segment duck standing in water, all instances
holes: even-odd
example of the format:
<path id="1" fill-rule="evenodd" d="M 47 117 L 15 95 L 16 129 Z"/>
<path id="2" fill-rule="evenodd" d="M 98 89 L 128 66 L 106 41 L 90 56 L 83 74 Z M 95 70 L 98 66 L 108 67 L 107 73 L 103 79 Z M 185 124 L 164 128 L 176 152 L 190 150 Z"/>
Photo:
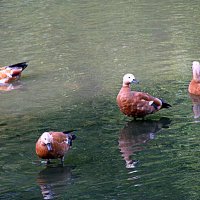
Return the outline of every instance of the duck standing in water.
<path id="1" fill-rule="evenodd" d="M 123 78 L 123 84 L 117 96 L 117 103 L 121 112 L 130 117 L 139 118 L 144 118 L 146 115 L 155 113 L 156 112 L 163 108 L 167 108 L 171 107 L 171 105 L 158 98 L 152 96 L 147 93 L 134 91 L 131 91 L 130 84 L 133 83 L 138 83 L 133 74 L 125 74 Z"/>
<path id="2" fill-rule="evenodd" d="M 21 62 L 23 63 L 19 63 L 8 66 L 1 67 L 0 70 L 0 84 L 6 84 L 19 79 L 21 75 L 21 72 L 28 66 L 27 62 Z"/>
<path id="3" fill-rule="evenodd" d="M 59 158 L 61 159 L 61 163 L 63 166 L 64 158 L 65 154 L 68 152 L 72 145 L 72 141 L 77 137 L 74 135 L 69 133 L 74 131 L 76 130 L 69 130 L 71 131 L 59 132 L 44 132 L 40 137 L 36 143 L 36 153 L 38 156 L 39 157 L 43 159 L 47 159 L 47 163 L 51 162 L 50 161 L 50 159 L 55 159 Z"/>
<path id="4" fill-rule="evenodd" d="M 197 61 L 193 61 L 192 68 L 192 70 L 193 74 L 192 79 L 189 85 L 188 90 L 190 94 L 196 95 L 200 95 L 200 63 Z"/>

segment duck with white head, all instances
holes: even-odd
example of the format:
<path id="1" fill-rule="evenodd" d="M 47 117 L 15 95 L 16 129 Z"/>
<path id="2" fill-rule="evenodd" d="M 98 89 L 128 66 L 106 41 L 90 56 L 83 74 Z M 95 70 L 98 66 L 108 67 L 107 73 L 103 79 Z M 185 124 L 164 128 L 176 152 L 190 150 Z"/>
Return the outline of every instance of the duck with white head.
<path id="1" fill-rule="evenodd" d="M 117 103 L 119 108 L 122 113 L 130 117 L 134 117 L 134 119 L 139 118 L 143 118 L 147 115 L 152 114 L 158 111 L 163 108 L 167 108 L 171 107 L 171 105 L 156 97 L 154 97 L 145 92 L 131 91 L 131 89 L 130 85 L 140 83 L 136 80 L 134 75 L 129 73 L 124 75 L 123 80 L 122 88 L 120 90 L 117 96 Z"/>
<path id="2" fill-rule="evenodd" d="M 71 131 L 59 132 L 52 132 L 54 131 L 49 132 L 45 132 L 41 135 L 36 143 L 36 153 L 38 156 L 39 157 L 43 159 L 47 159 L 47 163 L 51 162 L 50 161 L 50 159 L 55 159 L 59 158 L 61 159 L 61 163 L 63 166 L 64 158 L 65 154 L 68 152 L 72 145 L 72 141 L 77 137 L 73 134 L 70 133 L 76 130 L 69 130 Z"/>

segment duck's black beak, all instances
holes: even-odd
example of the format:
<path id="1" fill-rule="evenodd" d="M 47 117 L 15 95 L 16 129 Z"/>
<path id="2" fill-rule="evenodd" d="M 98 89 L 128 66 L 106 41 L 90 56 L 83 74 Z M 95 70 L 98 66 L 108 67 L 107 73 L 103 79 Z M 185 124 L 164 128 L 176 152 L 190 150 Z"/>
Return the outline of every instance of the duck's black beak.
<path id="1" fill-rule="evenodd" d="M 46 144 L 48 151 L 52 151 L 53 149 L 51 143 L 48 143 Z"/>
<path id="2" fill-rule="evenodd" d="M 139 84 L 139 81 L 135 79 L 133 79 L 131 83 L 135 84 Z"/>

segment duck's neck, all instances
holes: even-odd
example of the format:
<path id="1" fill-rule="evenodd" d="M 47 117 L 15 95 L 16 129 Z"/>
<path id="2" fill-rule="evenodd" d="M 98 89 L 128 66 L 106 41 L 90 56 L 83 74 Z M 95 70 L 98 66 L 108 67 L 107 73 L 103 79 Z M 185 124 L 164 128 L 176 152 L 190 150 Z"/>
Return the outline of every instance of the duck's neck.
<path id="1" fill-rule="evenodd" d="M 124 92 L 129 93 L 131 92 L 131 90 L 130 83 L 129 85 L 125 84 L 127 85 L 123 84 L 121 90 L 124 94 Z"/>
<path id="2" fill-rule="evenodd" d="M 123 83 L 122 87 L 125 88 L 130 88 L 130 84 Z"/>
<path id="3" fill-rule="evenodd" d="M 193 80 L 196 82 L 200 82 L 200 72 L 196 70 L 194 70 L 193 73 Z"/>
<path id="4" fill-rule="evenodd" d="M 198 77 L 193 77 L 193 80 L 196 82 L 200 83 L 200 78 Z"/>

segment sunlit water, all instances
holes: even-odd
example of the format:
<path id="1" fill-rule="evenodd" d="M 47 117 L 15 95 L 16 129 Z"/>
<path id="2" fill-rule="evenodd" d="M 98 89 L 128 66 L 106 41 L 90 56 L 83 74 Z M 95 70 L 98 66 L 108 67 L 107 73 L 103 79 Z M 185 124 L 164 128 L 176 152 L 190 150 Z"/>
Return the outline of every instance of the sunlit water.
<path id="1" fill-rule="evenodd" d="M 199 60 L 200 42 L 199 36 L 200 28 L 199 1 L 176 0 L 172 1 L 140 0 L 90 1 L 86 0 L 68 1 L 40 1 L 30 0 L 10 1 L 2 0 L 0 4 L 0 35 L 1 49 L 0 58 L 2 66 L 23 61 L 29 61 L 29 66 L 24 72 L 16 90 L 0 91 L 0 170 L 0 199 L 123 199 L 185 199 L 193 200 L 199 199 L 200 194 L 199 189 L 199 122 L 195 111 L 199 110 L 197 104 L 192 108 L 192 101 L 187 91 L 188 84 L 191 78 L 191 64 L 193 60 Z M 141 83 L 134 87 L 138 90 L 147 91 L 153 95 L 166 99 L 173 107 L 168 110 L 163 110 L 153 116 L 148 116 L 145 122 L 138 121 L 134 122 L 120 113 L 115 102 L 116 96 L 121 86 L 123 74 L 128 72 L 133 73 Z M 77 129 L 77 138 L 74 142 L 73 147 L 66 158 L 64 168 L 60 167 L 57 161 L 48 167 L 40 163 L 35 153 L 35 142 L 42 132 L 49 130 L 65 131 L 72 128 Z"/>

